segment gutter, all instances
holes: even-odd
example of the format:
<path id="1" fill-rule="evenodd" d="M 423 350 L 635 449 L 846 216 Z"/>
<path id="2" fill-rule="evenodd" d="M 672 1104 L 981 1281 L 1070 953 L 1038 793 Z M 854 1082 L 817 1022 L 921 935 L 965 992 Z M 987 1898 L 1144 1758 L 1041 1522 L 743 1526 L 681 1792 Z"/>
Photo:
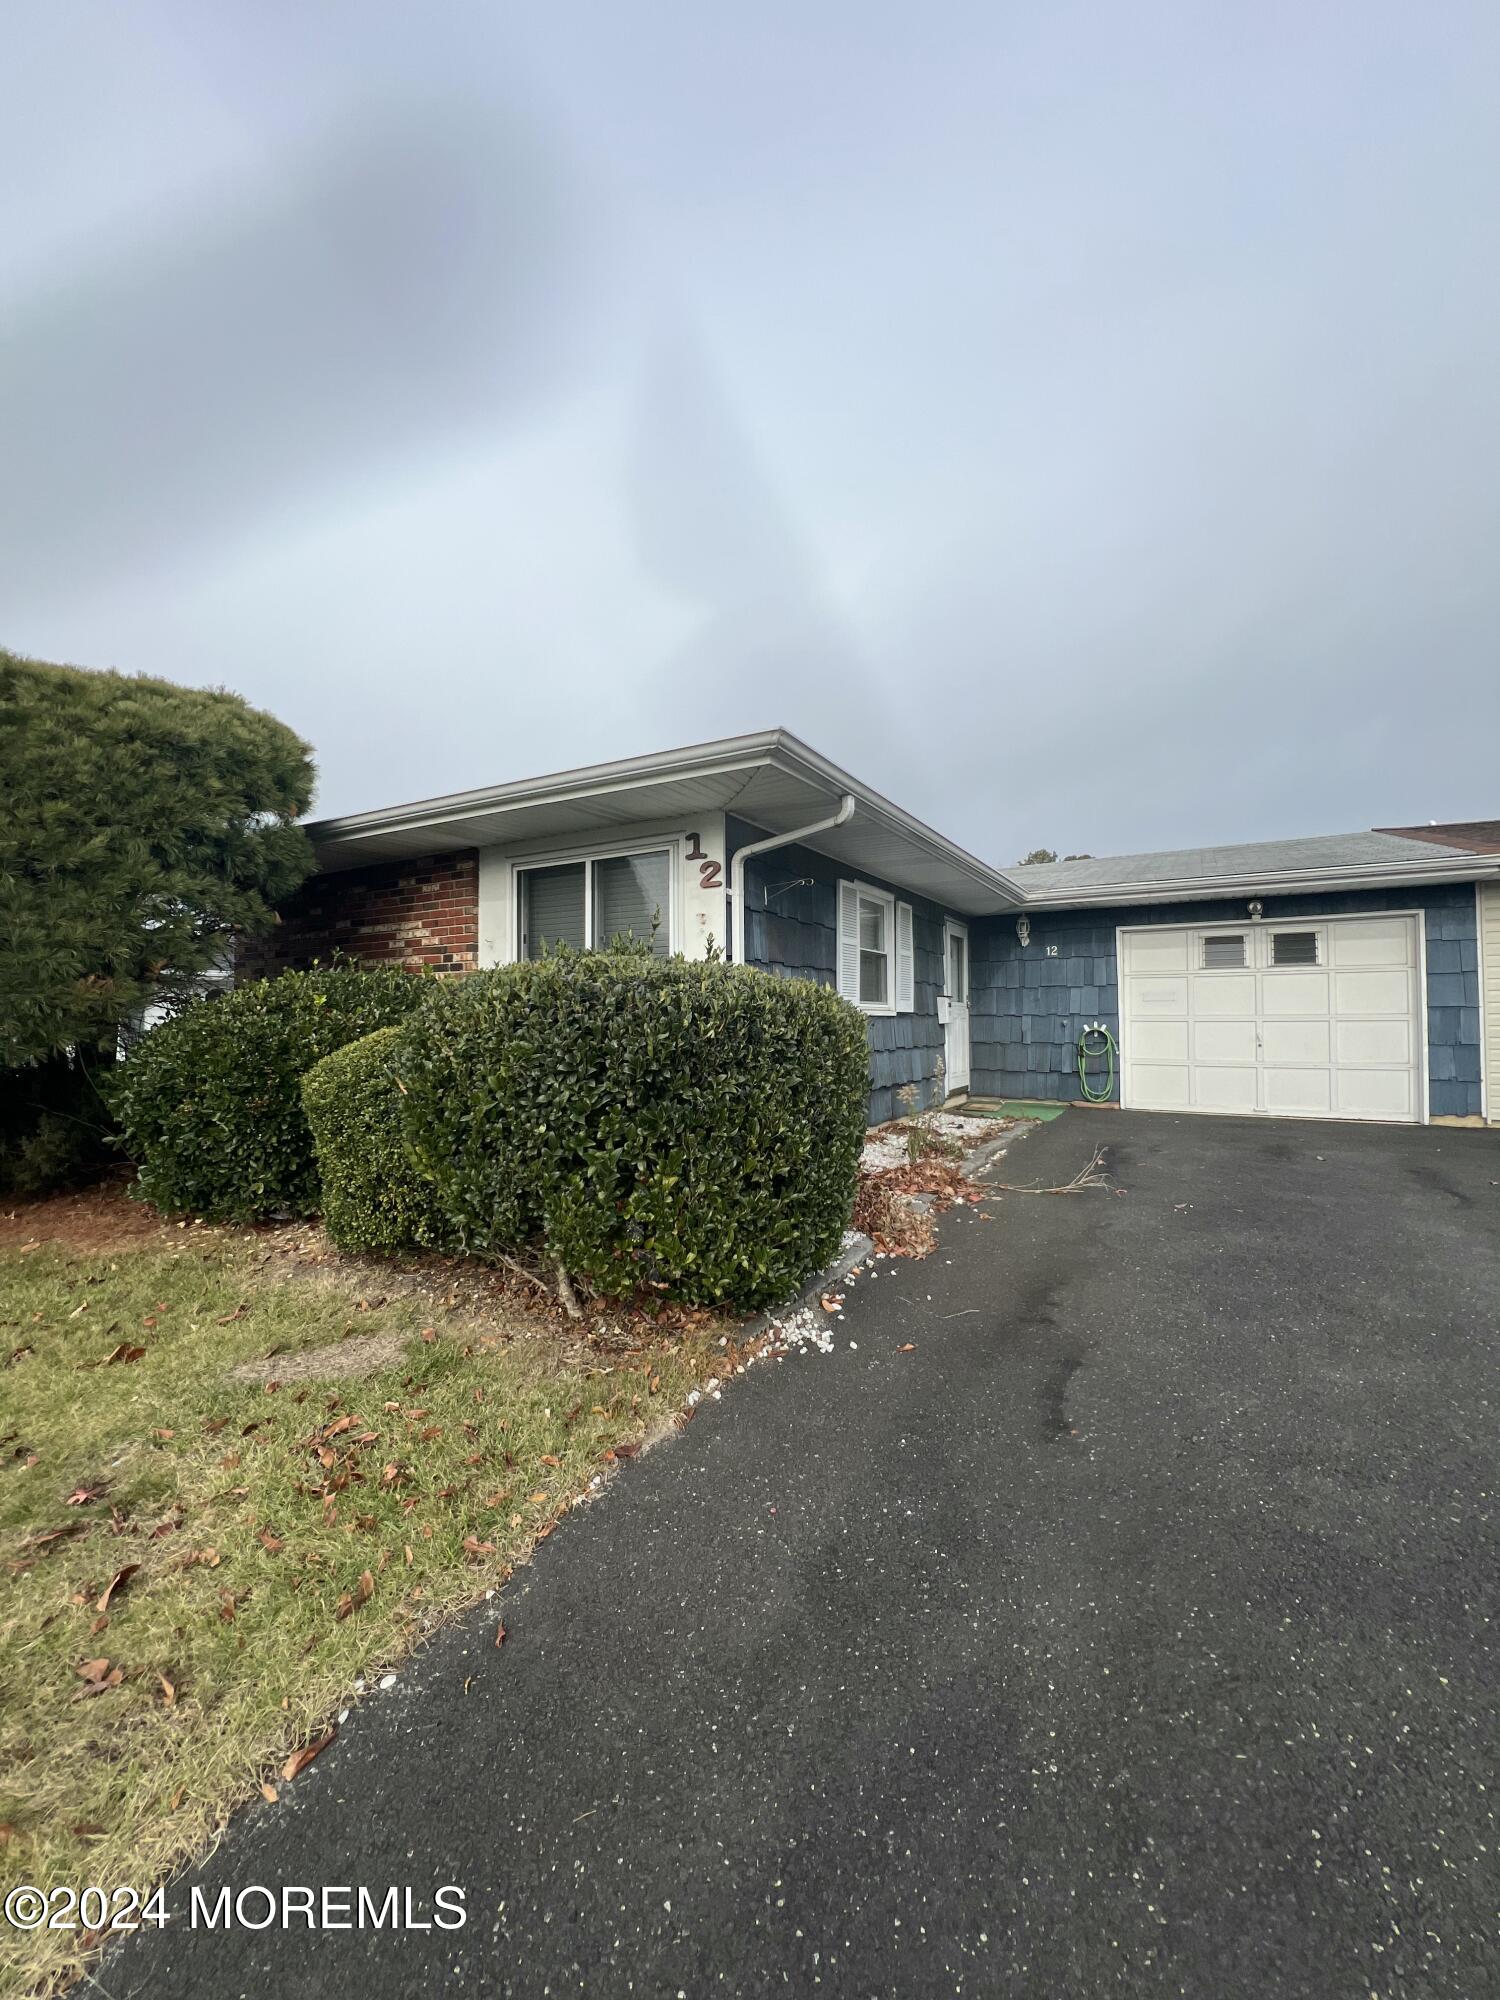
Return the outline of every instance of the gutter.
<path id="1" fill-rule="evenodd" d="M 743 964 L 745 930 L 744 913 L 745 864 L 748 859 L 844 825 L 853 817 L 856 809 L 856 798 L 846 791 L 835 813 L 796 829 L 768 837 L 737 849 L 731 861 L 729 962 Z"/>

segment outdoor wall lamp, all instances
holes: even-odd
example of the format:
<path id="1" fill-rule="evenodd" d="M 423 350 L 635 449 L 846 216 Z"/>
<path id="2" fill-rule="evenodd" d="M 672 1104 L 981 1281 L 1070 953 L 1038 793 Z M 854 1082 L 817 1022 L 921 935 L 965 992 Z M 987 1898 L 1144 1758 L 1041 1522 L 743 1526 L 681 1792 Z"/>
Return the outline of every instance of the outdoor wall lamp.
<path id="1" fill-rule="evenodd" d="M 1031 924 L 1027 915 L 1021 915 L 1016 921 L 1016 933 L 1020 944 L 1023 949 L 1029 945 Z"/>
<path id="2" fill-rule="evenodd" d="M 1253 922 L 1260 922 L 1263 917 L 1263 902 L 1259 899 L 1252 899 L 1248 905 L 1249 916 Z"/>

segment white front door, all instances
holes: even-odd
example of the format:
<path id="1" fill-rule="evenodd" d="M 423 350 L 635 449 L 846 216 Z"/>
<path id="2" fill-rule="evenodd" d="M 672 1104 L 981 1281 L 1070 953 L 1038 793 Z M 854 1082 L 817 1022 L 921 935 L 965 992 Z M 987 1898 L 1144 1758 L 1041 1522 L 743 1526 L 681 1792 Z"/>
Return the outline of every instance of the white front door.
<path id="1" fill-rule="evenodd" d="M 949 920 L 945 922 L 945 1072 L 947 1094 L 969 1090 L 971 1073 L 968 934 L 965 926 Z"/>
<path id="2" fill-rule="evenodd" d="M 1123 1103 L 1133 1108 L 1415 1122 L 1423 1117 L 1419 919 L 1408 914 L 1123 930 L 1120 936 Z"/>

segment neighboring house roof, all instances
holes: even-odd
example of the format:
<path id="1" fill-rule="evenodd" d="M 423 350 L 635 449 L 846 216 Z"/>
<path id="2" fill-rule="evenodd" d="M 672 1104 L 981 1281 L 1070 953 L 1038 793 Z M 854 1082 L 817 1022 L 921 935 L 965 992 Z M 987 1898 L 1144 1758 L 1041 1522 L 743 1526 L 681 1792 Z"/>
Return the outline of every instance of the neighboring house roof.
<path id="1" fill-rule="evenodd" d="M 1052 907 L 1277 892 L 1470 878 L 1491 869 L 1476 862 L 1476 850 L 1392 831 L 1373 831 L 1017 866 L 1011 878 L 1024 887 L 1026 904 Z"/>
<path id="2" fill-rule="evenodd" d="M 1426 826 L 1383 828 L 1376 831 L 1478 853 L 1500 853 L 1500 820 L 1435 823 Z"/>
<path id="3" fill-rule="evenodd" d="M 691 826 L 695 814 L 725 810 L 769 834 L 787 832 L 832 814 L 846 795 L 856 802 L 848 824 L 819 836 L 810 844 L 856 871 L 906 887 L 960 912 L 979 914 L 1017 907 L 1022 893 L 1004 873 L 981 861 L 858 780 L 785 730 L 777 729 L 312 823 L 307 826 L 323 870 L 338 870 L 458 848 L 542 839 L 577 840 L 618 832 L 633 822 L 665 820 Z"/>
<path id="4" fill-rule="evenodd" d="M 856 805 L 848 823 L 813 837 L 808 844 L 856 872 L 913 890 L 959 913 L 982 914 L 1029 907 L 1055 908 L 1434 882 L 1500 874 L 1500 822 L 1488 821 L 1161 852 L 997 869 L 972 855 L 780 728 L 307 824 L 321 870 L 334 871 L 439 852 L 527 841 L 580 842 L 613 835 L 645 820 L 690 826 L 697 813 L 727 811 L 768 834 L 787 833 L 831 815 L 847 795 Z"/>

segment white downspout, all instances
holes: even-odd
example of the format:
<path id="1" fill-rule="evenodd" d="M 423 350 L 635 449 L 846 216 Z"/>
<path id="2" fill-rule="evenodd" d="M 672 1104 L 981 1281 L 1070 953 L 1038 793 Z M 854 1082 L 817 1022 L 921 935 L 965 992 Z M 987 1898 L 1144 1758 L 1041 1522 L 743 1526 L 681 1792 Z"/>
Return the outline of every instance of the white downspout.
<path id="1" fill-rule="evenodd" d="M 746 928 L 744 906 L 745 863 L 751 858 L 846 824 L 856 811 L 854 795 L 844 794 L 836 813 L 799 828 L 763 839 L 740 848 L 734 854 L 731 865 L 730 914 L 730 962 L 743 964 Z"/>

